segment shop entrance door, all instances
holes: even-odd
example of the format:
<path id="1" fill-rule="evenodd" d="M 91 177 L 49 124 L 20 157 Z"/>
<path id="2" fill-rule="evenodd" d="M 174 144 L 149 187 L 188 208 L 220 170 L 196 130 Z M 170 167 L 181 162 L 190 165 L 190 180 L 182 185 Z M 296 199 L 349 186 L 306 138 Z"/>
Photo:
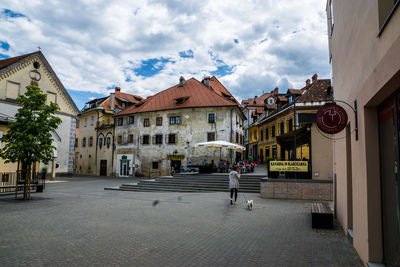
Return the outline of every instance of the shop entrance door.
<path id="1" fill-rule="evenodd" d="M 400 104 L 400 94 L 387 100 L 379 109 L 379 125 L 380 147 L 381 179 L 382 219 L 384 258 L 384 263 L 388 266 L 400 266 L 400 181 L 399 177 L 400 163 L 399 161 L 400 157 L 399 151 L 400 151 L 399 141 L 400 133 L 400 109 L 398 105 Z"/>
<path id="2" fill-rule="evenodd" d="M 107 176 L 107 160 L 100 160 L 100 176 Z"/>
<path id="3" fill-rule="evenodd" d="M 120 176 L 129 176 L 129 164 L 130 160 L 125 159 L 121 159 Z"/>
<path id="4" fill-rule="evenodd" d="M 181 165 L 181 161 L 177 160 L 171 160 L 171 169 L 175 171 L 176 172 L 180 172 Z"/>

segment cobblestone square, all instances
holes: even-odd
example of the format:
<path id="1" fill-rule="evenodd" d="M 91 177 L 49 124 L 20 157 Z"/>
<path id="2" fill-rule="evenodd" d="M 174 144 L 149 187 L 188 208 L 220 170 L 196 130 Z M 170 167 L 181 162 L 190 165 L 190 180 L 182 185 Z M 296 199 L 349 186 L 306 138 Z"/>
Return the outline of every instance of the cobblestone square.
<path id="1" fill-rule="evenodd" d="M 123 179 L 80 177 L 63 177 L 64 182 L 48 184 L 44 193 L 34 193 L 31 201 L 14 200 L 12 196 L 0 196 L 0 266 L 363 266 L 351 244 L 337 224 L 334 230 L 316 230 L 311 228 L 310 202 L 305 201 L 261 199 L 258 194 L 239 194 L 238 205 L 229 206 L 228 193 L 156 193 L 105 191 L 104 187 L 117 186 L 128 180 Z M 254 208 L 251 212 L 246 209 L 244 197 L 254 200 Z"/>

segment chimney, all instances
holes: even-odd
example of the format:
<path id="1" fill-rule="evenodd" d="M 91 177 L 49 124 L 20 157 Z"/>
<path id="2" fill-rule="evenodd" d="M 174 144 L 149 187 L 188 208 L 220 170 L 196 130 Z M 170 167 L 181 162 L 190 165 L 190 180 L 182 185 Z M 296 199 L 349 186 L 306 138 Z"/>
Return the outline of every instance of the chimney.
<path id="1" fill-rule="evenodd" d="M 276 87 L 273 92 L 275 94 L 273 95 L 278 95 L 279 91 L 279 89 L 280 88 Z"/>
<path id="2" fill-rule="evenodd" d="M 306 82 L 306 86 L 310 85 L 310 79 L 307 79 Z"/>
<path id="3" fill-rule="evenodd" d="M 312 77 L 312 83 L 316 82 L 318 79 L 318 75 L 316 74 L 315 73 Z"/>
<path id="4" fill-rule="evenodd" d="M 120 92 L 121 90 L 121 88 L 119 87 L 115 87 L 115 92 Z"/>
<path id="5" fill-rule="evenodd" d="M 113 110 L 115 109 L 115 93 L 110 93 L 110 109 Z M 119 88 L 120 87 L 116 87 L 115 89 Z"/>
<path id="6" fill-rule="evenodd" d="M 182 75 L 179 80 L 179 86 L 182 87 L 183 87 L 185 83 L 185 79 Z"/>
<path id="7" fill-rule="evenodd" d="M 204 85 L 205 84 L 209 89 L 210 87 L 210 78 L 211 77 L 207 76 L 205 77 L 204 77 L 202 81 Z"/>
<path id="8" fill-rule="evenodd" d="M 256 103 L 257 95 L 256 97 L 255 95 L 253 102 L 255 105 Z"/>

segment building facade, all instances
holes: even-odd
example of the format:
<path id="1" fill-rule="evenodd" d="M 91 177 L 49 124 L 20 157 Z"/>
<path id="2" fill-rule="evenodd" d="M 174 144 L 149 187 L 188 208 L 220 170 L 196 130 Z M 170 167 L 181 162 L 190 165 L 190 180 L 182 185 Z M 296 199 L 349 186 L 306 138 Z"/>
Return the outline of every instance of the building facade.
<path id="1" fill-rule="evenodd" d="M 335 205 L 336 215 L 344 230 L 352 238 L 354 247 L 365 264 L 372 263 L 383 263 L 387 266 L 400 266 L 400 221 L 399 136 L 399 120 L 400 64 L 400 0 L 357 0 L 353 1 L 327 0 L 327 9 L 329 48 L 333 75 L 335 98 L 350 105 L 357 113 L 345 105 L 349 119 L 347 127 L 343 132 L 336 134 L 334 145 L 334 170 L 336 177 L 336 188 Z"/>
<path id="2" fill-rule="evenodd" d="M 12 58 L 0 60 L 0 109 L 4 116 L 13 118 L 20 106 L 15 99 L 26 92 L 26 86 L 31 85 L 37 85 L 47 96 L 47 101 L 58 103 L 60 110 L 56 114 L 62 121 L 57 130 L 52 134 L 56 148 L 54 152 L 53 162 L 47 167 L 52 173 L 53 178 L 56 173 L 73 173 L 73 163 L 74 157 L 73 150 L 75 134 L 75 123 L 78 110 L 73 101 L 44 56 L 40 51 Z M 1 170 L 8 170 L 11 172 L 16 172 L 17 164 L 11 164 L 6 167 L 3 163 L 0 167 Z M 44 167 L 41 163 L 39 168 Z"/>
<path id="3" fill-rule="evenodd" d="M 77 117 L 77 126 L 75 146 L 75 172 L 81 174 L 107 176 L 113 176 L 113 162 L 115 147 L 114 128 L 115 124 L 113 115 L 141 101 L 142 97 L 130 94 L 122 93 L 120 87 L 115 87 L 115 91 L 107 97 L 100 98 L 89 101 L 86 105 L 80 112 Z"/>
<path id="4" fill-rule="evenodd" d="M 193 78 L 186 80 L 181 76 L 179 84 L 148 98 L 134 106 L 126 109 L 116 115 L 116 152 L 114 158 L 116 176 L 131 176 L 135 172 L 145 176 L 169 175 L 172 170 L 177 171 L 182 167 L 186 167 L 189 162 L 195 165 L 201 165 L 205 159 L 210 164 L 213 160 L 216 165 L 220 158 L 230 161 L 242 158 L 242 154 L 235 151 L 219 150 L 204 148 L 195 148 L 195 144 L 208 141 L 222 140 L 239 144 L 244 143 L 243 130 L 244 116 L 239 104 L 225 87 L 214 77 L 207 77 L 200 82 Z"/>

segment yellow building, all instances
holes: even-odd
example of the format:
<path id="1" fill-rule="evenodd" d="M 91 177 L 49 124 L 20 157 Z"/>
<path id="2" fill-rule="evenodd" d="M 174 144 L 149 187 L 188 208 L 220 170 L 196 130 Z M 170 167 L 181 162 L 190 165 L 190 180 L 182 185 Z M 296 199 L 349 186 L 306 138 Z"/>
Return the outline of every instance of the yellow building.
<path id="1" fill-rule="evenodd" d="M 141 101 L 141 97 L 121 92 L 120 87 L 115 87 L 115 92 L 111 93 L 110 96 L 89 101 L 78 115 L 78 119 L 75 146 L 75 172 L 79 174 L 109 176 L 113 176 L 113 164 L 114 146 L 115 142 L 114 137 L 114 119 L 113 115 L 118 112 Z"/>
<path id="2" fill-rule="evenodd" d="M 332 142 L 328 136 L 323 135 L 319 132 L 315 123 L 315 115 L 320 107 L 332 99 L 330 80 L 318 80 L 318 76 L 315 74 L 311 82 L 307 79 L 305 88 L 299 89 L 289 89 L 285 95 L 286 100 L 280 96 L 277 102 L 278 108 L 267 115 L 260 115 L 257 121 L 256 126 L 252 126 L 253 135 L 259 139 L 253 139 L 258 149 L 256 153 L 258 162 L 263 163 L 270 159 L 287 160 L 299 159 L 308 160 L 311 166 L 311 170 L 312 178 L 319 179 L 325 179 L 332 178 Z M 294 152 L 294 147 L 296 147 L 296 155 Z M 254 134 L 257 129 L 258 133 Z"/>

